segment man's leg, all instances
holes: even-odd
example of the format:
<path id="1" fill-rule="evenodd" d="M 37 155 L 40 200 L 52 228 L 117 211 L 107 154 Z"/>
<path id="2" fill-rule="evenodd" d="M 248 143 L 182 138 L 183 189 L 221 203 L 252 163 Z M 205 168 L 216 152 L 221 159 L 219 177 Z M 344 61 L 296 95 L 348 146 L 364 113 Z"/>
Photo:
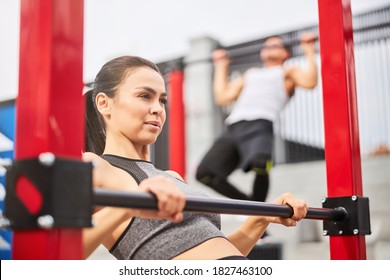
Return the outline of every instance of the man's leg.
<path id="1" fill-rule="evenodd" d="M 217 140 L 206 154 L 199 165 L 196 172 L 196 179 L 200 182 L 210 187 L 219 193 L 227 197 L 235 199 L 248 200 L 248 196 L 240 191 L 227 180 L 228 176 L 236 169 L 239 162 L 239 155 L 236 146 L 233 141 L 225 137 L 217 139 Z"/>
<path id="2" fill-rule="evenodd" d="M 273 128 L 272 122 L 265 120 L 256 120 L 252 121 L 249 121 L 237 123 L 234 127 L 234 133 L 237 139 L 240 155 L 242 159 L 242 169 L 244 172 L 255 171 L 255 175 L 251 200 L 264 202 L 266 200 L 270 184 L 269 179 L 269 171 L 272 165 Z"/>
<path id="3" fill-rule="evenodd" d="M 269 173 L 271 166 L 272 168 L 272 163 L 271 159 L 266 159 L 267 157 L 258 154 L 258 158 L 252 162 L 252 169 L 255 173 L 255 175 L 252 192 L 251 200 L 255 201 L 264 202 L 266 201 L 268 195 L 270 182 L 269 177 Z M 269 235 L 268 231 L 265 231 L 261 238 L 263 239 Z"/>
<path id="4" fill-rule="evenodd" d="M 265 202 L 268 194 L 270 182 L 269 181 L 269 171 L 272 165 L 272 164 L 271 160 L 262 160 L 261 163 L 256 163 L 252 169 L 255 173 L 255 176 L 253 186 L 252 195 L 251 199 L 255 201 Z"/>

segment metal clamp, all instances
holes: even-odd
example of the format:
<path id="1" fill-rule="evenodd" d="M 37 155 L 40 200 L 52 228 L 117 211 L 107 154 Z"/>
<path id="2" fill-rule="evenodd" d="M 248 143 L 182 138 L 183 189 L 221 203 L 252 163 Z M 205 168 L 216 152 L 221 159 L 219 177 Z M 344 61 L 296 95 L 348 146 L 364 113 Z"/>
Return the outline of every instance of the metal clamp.
<path id="1" fill-rule="evenodd" d="M 344 219 L 339 221 L 325 220 L 323 222 L 323 235 L 335 236 L 356 235 L 370 235 L 371 233 L 370 223 L 369 202 L 368 198 L 354 195 L 353 196 L 341 197 L 337 197 L 327 198 L 322 200 L 322 204 L 324 208 L 343 208 L 347 213 Z"/>
<path id="2" fill-rule="evenodd" d="M 91 227 L 92 207 L 92 164 L 76 160 L 56 157 L 51 153 L 43 153 L 37 158 L 26 159 L 13 161 L 12 165 L 7 167 L 6 178 L 6 191 L 4 217 L 7 225 L 14 229 L 32 229 L 36 228 L 49 229 L 57 227 Z M 35 205 L 34 212 L 27 204 L 31 201 L 27 201 L 19 195 L 26 190 L 25 187 L 32 187 L 40 202 Z"/>

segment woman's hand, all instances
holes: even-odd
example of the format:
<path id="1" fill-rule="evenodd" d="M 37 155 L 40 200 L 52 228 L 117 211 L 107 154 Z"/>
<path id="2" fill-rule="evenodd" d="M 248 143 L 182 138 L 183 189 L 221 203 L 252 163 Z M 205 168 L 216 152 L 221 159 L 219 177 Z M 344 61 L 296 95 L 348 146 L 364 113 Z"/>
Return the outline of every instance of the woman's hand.
<path id="1" fill-rule="evenodd" d="M 124 218 L 130 218 L 133 216 L 155 219 L 169 219 L 174 222 L 178 222 L 182 221 L 183 217 L 182 211 L 185 205 L 185 196 L 183 192 L 177 188 L 171 180 L 162 176 L 145 179 L 138 187 L 132 177 L 124 171 L 115 167 L 99 156 L 93 153 L 83 153 L 83 160 L 93 162 L 93 186 L 99 188 L 107 188 L 126 191 L 135 191 L 150 192 L 156 196 L 158 204 L 158 210 L 129 209 L 127 216 Z"/>
<path id="2" fill-rule="evenodd" d="M 177 188 L 172 181 L 163 176 L 145 179 L 134 192 L 151 192 L 156 196 L 158 203 L 158 210 L 147 210 L 126 208 L 104 207 L 98 211 L 93 216 L 95 224 L 93 228 L 84 229 L 83 233 L 84 247 L 84 254 L 86 258 L 95 250 L 100 243 L 103 243 L 106 248 L 111 248 L 128 225 L 132 217 L 139 217 L 151 219 L 168 219 L 176 223 L 183 221 L 182 211 L 185 204 L 185 198 L 184 193 Z M 100 179 L 101 174 L 96 174 Z M 134 190 L 123 190 L 125 191 L 132 191 Z"/>
<path id="3" fill-rule="evenodd" d="M 297 223 L 299 221 L 305 217 L 307 213 L 308 207 L 305 201 L 304 201 L 300 199 L 296 198 L 289 193 L 284 193 L 275 200 L 272 202 L 276 204 L 287 205 L 291 206 L 293 209 L 293 215 L 291 218 L 269 217 L 268 216 L 268 221 L 274 223 L 278 223 L 282 224 L 286 226 L 295 226 Z"/>
<path id="4" fill-rule="evenodd" d="M 305 202 L 292 196 L 291 194 L 285 193 L 277 198 L 273 203 L 292 206 L 294 213 L 291 218 L 286 218 L 263 216 L 252 216 L 248 217 L 246 221 L 241 225 L 239 229 L 232 234 L 228 236 L 228 239 L 240 250 L 242 254 L 247 255 L 259 239 L 263 234 L 270 223 L 277 223 L 282 224 L 286 226 L 295 226 L 299 220 L 303 219 L 307 212 L 307 206 Z"/>
<path id="5" fill-rule="evenodd" d="M 158 176 L 146 179 L 139 184 L 140 191 L 149 192 L 155 195 L 157 200 L 158 206 L 158 211 L 140 210 L 134 209 L 135 213 L 133 215 L 147 218 L 168 219 L 176 223 L 183 221 L 183 214 L 182 212 L 184 208 L 186 200 L 185 195 L 171 180 L 162 176 Z"/>
<path id="6" fill-rule="evenodd" d="M 138 186 L 133 178 L 123 170 L 116 168 L 99 156 L 93 153 L 83 153 L 82 160 L 93 162 L 93 186 L 99 188 L 107 188 L 117 190 L 141 192 L 149 192 L 155 195 L 158 205 L 158 210 L 128 209 L 123 209 L 126 214 L 123 218 L 125 220 L 135 216 L 153 219 L 168 219 L 174 222 L 180 222 L 183 218 L 182 212 L 185 205 L 185 195 L 171 180 L 162 176 L 157 176 L 152 178 L 148 178 L 142 181 Z"/>

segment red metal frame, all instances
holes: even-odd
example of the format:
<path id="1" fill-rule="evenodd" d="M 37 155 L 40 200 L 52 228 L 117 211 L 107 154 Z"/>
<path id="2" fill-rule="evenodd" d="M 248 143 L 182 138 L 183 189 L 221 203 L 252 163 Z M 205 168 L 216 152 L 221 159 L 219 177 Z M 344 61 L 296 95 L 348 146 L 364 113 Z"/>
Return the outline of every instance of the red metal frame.
<path id="1" fill-rule="evenodd" d="M 82 95 L 83 83 L 82 79 L 83 59 L 83 23 L 84 5 L 83 0 L 41 0 L 37 1 L 21 0 L 20 40 L 19 92 L 16 105 L 16 125 L 15 158 L 20 159 L 38 156 L 41 152 L 51 152 L 58 156 L 80 158 L 84 143 L 84 121 L 83 117 L 84 107 Z M 80 229 L 55 229 L 51 230 L 33 230 L 23 231 L 15 230 L 13 236 L 12 259 L 79 259 L 83 258 L 82 249 L 82 238 Z M 24 185 L 26 180 L 19 180 L 16 186 L 23 196 L 29 196 L 31 204 L 36 208 L 39 203 L 40 195 L 30 195 L 29 190 L 35 187 L 30 185 Z"/>
<path id="2" fill-rule="evenodd" d="M 325 132 L 325 151 L 327 175 L 328 197 L 350 196 L 354 195 L 362 196 L 362 186 L 361 163 L 359 140 L 358 118 L 355 75 L 352 16 L 350 0 L 318 0 L 319 18 L 319 31 L 322 71 L 324 118 Z M 330 259 L 366 259 L 365 237 L 361 235 L 354 236 L 330 236 Z"/>
<path id="3" fill-rule="evenodd" d="M 83 131 L 84 131 L 82 90 L 83 32 L 83 1 L 61 0 L 43 0 L 39 1 L 21 0 L 20 68 L 19 73 L 19 93 L 17 101 L 17 122 L 15 152 L 15 159 L 35 157 L 44 152 L 50 151 L 57 155 L 79 158 L 83 145 Z M 319 0 L 319 21 L 322 69 L 325 129 L 325 149 L 329 197 L 339 196 L 362 195 L 361 164 L 359 142 L 353 48 L 353 33 L 350 0 Z M 41 230 L 15 231 L 13 239 L 13 259 L 82 259 L 81 229 L 55 229 L 53 230 Z M 185 138 L 184 125 L 185 119 L 182 93 L 183 71 L 173 71 L 170 75 L 170 134 L 170 167 L 185 176 Z M 366 259 L 365 236 L 332 237 L 330 239 L 331 259 Z M 18 189 L 27 196 L 31 186 L 24 188 L 19 184 Z M 39 197 L 32 196 L 32 205 L 39 204 Z"/>
<path id="4" fill-rule="evenodd" d="M 169 138 L 169 168 L 177 172 L 184 178 L 186 174 L 185 154 L 185 116 L 183 98 L 183 85 L 184 75 L 182 70 L 174 70 L 169 73 L 169 130 L 168 134 Z"/>

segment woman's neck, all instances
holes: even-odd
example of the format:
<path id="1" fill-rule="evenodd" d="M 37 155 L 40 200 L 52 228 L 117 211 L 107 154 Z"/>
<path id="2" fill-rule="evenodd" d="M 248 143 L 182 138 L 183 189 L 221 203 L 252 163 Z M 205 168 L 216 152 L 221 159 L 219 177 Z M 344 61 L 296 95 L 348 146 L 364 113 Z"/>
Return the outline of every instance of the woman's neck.
<path id="1" fill-rule="evenodd" d="M 136 145 L 127 138 L 125 137 L 120 138 L 116 137 L 111 137 L 110 134 L 107 134 L 106 141 L 105 149 L 104 150 L 104 154 L 111 154 L 129 158 L 145 160 L 150 161 L 149 145 Z"/>

